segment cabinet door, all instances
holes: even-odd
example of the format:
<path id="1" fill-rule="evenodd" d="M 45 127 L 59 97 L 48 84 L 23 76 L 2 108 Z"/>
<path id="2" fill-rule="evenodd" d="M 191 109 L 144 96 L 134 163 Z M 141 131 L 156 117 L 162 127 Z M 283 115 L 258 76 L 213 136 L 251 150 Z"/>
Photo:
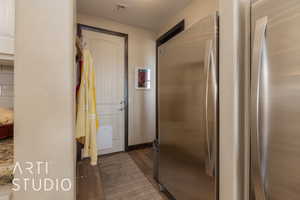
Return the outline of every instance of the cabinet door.
<path id="1" fill-rule="evenodd" d="M 15 22 L 15 0 L 1 0 L 0 3 L 0 54 L 14 54 L 14 42 Z"/>

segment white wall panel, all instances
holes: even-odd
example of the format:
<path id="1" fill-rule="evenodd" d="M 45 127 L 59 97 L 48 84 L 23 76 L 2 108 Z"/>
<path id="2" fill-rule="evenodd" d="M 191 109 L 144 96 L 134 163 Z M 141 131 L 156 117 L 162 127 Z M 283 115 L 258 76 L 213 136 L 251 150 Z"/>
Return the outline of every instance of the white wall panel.
<path id="1" fill-rule="evenodd" d="M 14 44 L 15 24 L 15 0 L 1 0 L 0 3 L 0 54 L 14 54 Z"/>
<path id="2" fill-rule="evenodd" d="M 14 75 L 13 70 L 13 66 L 7 65 L 0 65 L 0 107 L 9 108 L 13 108 L 13 103 L 14 83 L 13 79 Z"/>

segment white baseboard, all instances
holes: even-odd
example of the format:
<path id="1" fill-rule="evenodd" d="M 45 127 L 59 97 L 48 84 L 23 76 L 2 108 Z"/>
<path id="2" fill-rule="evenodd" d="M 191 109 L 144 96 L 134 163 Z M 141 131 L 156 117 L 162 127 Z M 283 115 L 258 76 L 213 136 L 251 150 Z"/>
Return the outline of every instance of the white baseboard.
<path id="1" fill-rule="evenodd" d="M 11 200 L 12 186 L 10 185 L 6 185 L 8 186 L 0 186 L 0 200 Z"/>
<path id="2" fill-rule="evenodd" d="M 8 194 L 2 195 L 0 193 L 0 200 L 10 200 L 10 196 L 12 195 Z"/>

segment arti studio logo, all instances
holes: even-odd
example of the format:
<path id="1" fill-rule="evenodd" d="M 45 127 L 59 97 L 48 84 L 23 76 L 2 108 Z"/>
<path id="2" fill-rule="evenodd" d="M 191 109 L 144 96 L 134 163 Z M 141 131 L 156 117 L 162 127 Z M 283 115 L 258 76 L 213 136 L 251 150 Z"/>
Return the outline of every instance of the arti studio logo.
<path id="1" fill-rule="evenodd" d="M 27 162 L 20 164 L 18 161 L 16 164 L 13 172 L 14 174 L 25 175 L 25 174 L 30 176 L 31 177 L 21 178 L 23 179 L 18 178 L 14 178 L 13 181 L 13 191 L 21 191 L 19 190 L 27 191 L 29 190 L 38 192 L 41 191 L 49 192 L 52 191 L 62 192 L 66 192 L 70 191 L 72 187 L 72 183 L 70 179 L 68 178 L 50 178 L 48 177 L 49 173 L 49 163 L 46 161 L 38 161 L 36 162 Z"/>

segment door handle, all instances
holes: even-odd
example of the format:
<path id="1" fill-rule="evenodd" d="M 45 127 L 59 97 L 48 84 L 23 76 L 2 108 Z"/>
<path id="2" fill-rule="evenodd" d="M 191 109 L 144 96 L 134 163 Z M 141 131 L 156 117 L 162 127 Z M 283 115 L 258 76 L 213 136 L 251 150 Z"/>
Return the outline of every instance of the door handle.
<path id="1" fill-rule="evenodd" d="M 125 106 L 117 110 L 121 111 L 124 111 L 127 106 L 127 102 L 124 100 L 123 99 L 120 103 L 120 105 L 124 105 Z"/>
<path id="2" fill-rule="evenodd" d="M 266 196 L 263 178 L 262 174 L 261 159 L 261 142 L 259 124 L 259 114 L 261 79 L 262 65 L 265 53 L 266 47 L 266 33 L 268 20 L 267 16 L 256 21 L 254 40 L 254 44 L 253 49 L 252 56 L 251 91 L 251 167 L 252 179 L 256 200 L 266 200 Z"/>
<path id="3" fill-rule="evenodd" d="M 206 137 L 207 149 L 206 168 L 206 172 L 208 175 L 213 177 L 215 174 L 217 147 L 216 145 L 217 141 L 217 131 L 218 127 L 217 110 L 218 99 L 217 96 L 218 91 L 217 74 L 216 57 L 214 51 L 213 40 L 209 40 L 206 42 L 205 61 L 206 82 L 205 93 L 205 121 L 205 127 Z M 210 129 L 209 117 L 208 119 L 209 114 L 213 116 L 212 125 Z M 212 97 L 212 101 L 210 101 L 210 97 Z M 212 104 L 211 106 L 208 104 Z M 211 110 L 208 109 L 211 108 Z"/>

